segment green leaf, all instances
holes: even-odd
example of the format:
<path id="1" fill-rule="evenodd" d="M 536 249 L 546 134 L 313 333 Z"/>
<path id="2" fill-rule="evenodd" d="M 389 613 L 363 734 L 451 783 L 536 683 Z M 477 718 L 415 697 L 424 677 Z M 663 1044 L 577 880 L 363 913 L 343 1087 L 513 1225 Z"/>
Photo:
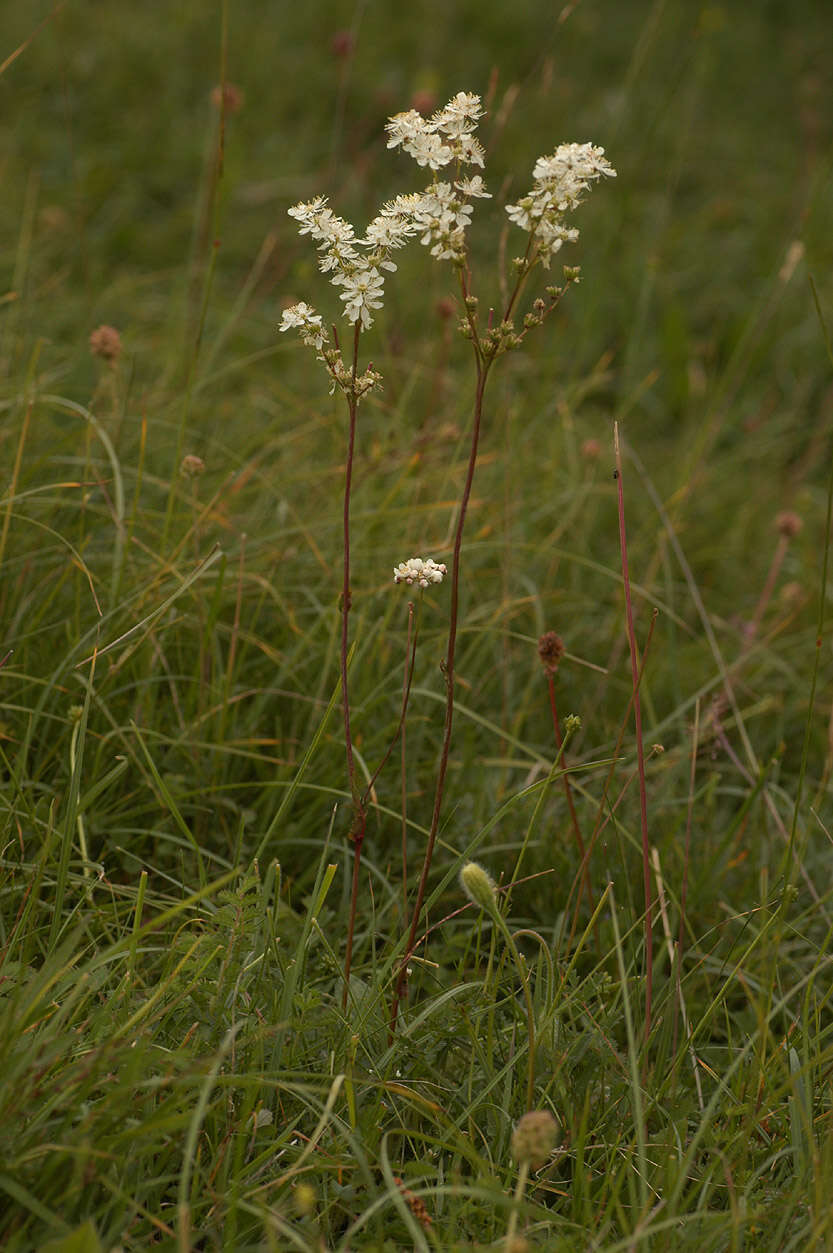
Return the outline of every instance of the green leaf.
<path id="1" fill-rule="evenodd" d="M 73 1231 L 63 1236 L 52 1239 L 40 1246 L 38 1253 L 103 1253 L 102 1247 L 92 1221 L 88 1219 Z"/>

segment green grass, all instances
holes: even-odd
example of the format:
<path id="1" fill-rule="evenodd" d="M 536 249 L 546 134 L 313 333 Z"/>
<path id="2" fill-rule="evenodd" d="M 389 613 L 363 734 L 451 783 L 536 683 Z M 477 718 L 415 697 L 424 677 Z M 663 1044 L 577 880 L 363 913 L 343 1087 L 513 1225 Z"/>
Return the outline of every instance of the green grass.
<path id="1" fill-rule="evenodd" d="M 6 1249 L 504 1249 L 520 1173 L 509 1140 L 527 1104 L 529 1022 L 518 968 L 528 970 L 535 1042 L 534 1105 L 559 1119 L 557 1152 L 523 1189 L 516 1226 L 531 1247 L 557 1251 L 833 1249 L 831 657 L 826 561 L 831 453 L 831 363 L 808 278 L 833 328 L 828 6 L 585 0 L 559 14 L 542 5 L 286 6 L 250 0 L 218 13 L 203 6 L 14 5 L 4 21 L 0 82 L 4 191 L 0 207 L 0 570 L 0 768 L 0 1241 Z M 377 783 L 365 847 L 350 999 L 340 1008 L 351 876 L 350 808 L 338 698 L 344 407 L 306 351 L 276 332 L 282 306 L 304 298 L 326 310 L 331 294 L 285 209 L 322 191 L 348 219 L 364 224 L 387 196 L 424 184 L 421 170 L 384 146 L 383 121 L 426 90 L 443 101 L 461 88 L 491 95 L 486 178 L 497 199 L 479 205 L 471 238 L 482 304 L 497 299 L 500 202 L 524 192 L 535 157 L 569 138 L 602 143 L 619 174 L 581 210 L 581 283 L 528 345 L 496 366 L 463 551 L 457 709 L 446 799 L 426 904 L 430 927 L 392 1040 L 390 1000 L 405 945 L 398 748 Z M 361 409 L 354 501 L 351 691 L 359 778 L 371 773 L 398 723 L 407 641 L 407 592 L 392 585 L 392 566 L 416 552 L 446 561 L 465 467 L 473 388 L 468 349 L 437 306 L 452 293 L 450 271 L 411 246 L 364 346 L 385 384 Z M 446 587 L 426 592 L 407 727 L 408 890 L 413 901 L 431 808 L 443 721 Z M 646 1043 L 641 836 L 612 435 L 620 421 L 635 629 L 640 648 L 659 609 L 641 688 L 650 841 L 658 860 L 653 1029 Z M 580 868 L 536 643 L 546 629 L 564 637 L 557 709 L 583 721 L 566 754 L 584 838 L 604 823 L 589 864 L 596 914 L 576 902 Z M 464 897 L 457 874 L 472 857 L 512 890 L 506 919 L 518 949 Z M 224 64 L 245 103 L 226 123 L 223 177 L 214 183 L 219 121 L 210 97 Z M 89 333 L 103 322 L 119 327 L 125 349 L 115 370 L 89 354 Z M 750 639 L 786 508 L 802 516 Z M 355 55 L 340 62 L 330 38 L 351 28 Z M 179 477 L 182 454 L 203 457 L 204 476 Z M 688 862 L 683 954 L 675 952 Z"/>

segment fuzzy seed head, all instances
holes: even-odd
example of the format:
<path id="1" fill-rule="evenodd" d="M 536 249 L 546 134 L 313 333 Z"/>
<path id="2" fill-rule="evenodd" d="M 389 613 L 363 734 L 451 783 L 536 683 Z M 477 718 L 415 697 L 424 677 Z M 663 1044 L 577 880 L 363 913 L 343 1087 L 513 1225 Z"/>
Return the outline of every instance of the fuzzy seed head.
<path id="1" fill-rule="evenodd" d="M 537 1169 L 544 1165 L 550 1156 L 555 1146 L 558 1133 L 558 1123 L 549 1111 L 530 1111 L 521 1117 L 514 1130 L 511 1141 L 511 1148 L 514 1158 L 520 1163 L 526 1162 L 533 1169 Z"/>
<path id="2" fill-rule="evenodd" d="M 555 631 L 548 631 L 539 638 L 538 645 L 538 654 L 545 671 L 550 674 L 554 674 L 558 667 L 565 650 L 564 642 Z"/>
<path id="3" fill-rule="evenodd" d="M 91 332 L 89 339 L 89 345 L 92 355 L 100 358 L 110 364 L 114 364 L 121 354 L 122 346 L 119 331 L 111 326 L 103 324 Z"/>
<path id="4" fill-rule="evenodd" d="M 796 537 L 803 528 L 803 521 L 799 514 L 792 511 L 783 511 L 776 514 L 775 524 L 776 528 L 781 535 L 789 539 Z"/>
<path id="5" fill-rule="evenodd" d="M 205 463 L 202 458 L 194 454 L 185 455 L 180 465 L 180 473 L 183 477 L 195 479 L 202 475 L 205 470 Z"/>

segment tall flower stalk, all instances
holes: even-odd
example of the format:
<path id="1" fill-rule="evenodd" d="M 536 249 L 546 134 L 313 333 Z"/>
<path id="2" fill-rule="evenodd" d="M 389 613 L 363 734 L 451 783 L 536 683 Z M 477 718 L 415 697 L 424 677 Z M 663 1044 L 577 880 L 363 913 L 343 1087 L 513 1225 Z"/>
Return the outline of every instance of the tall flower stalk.
<path id="1" fill-rule="evenodd" d="M 343 390 L 348 406 L 348 433 L 343 512 L 343 551 L 340 666 L 347 769 L 353 810 L 351 834 L 354 850 L 351 909 L 345 961 L 345 1005 L 351 967 L 361 853 L 366 824 L 368 790 L 358 791 L 354 761 L 348 681 L 350 586 L 350 509 L 359 402 L 381 379 L 371 368 L 358 372 L 360 338 L 383 303 L 385 274 L 397 270 L 391 254 L 415 236 L 436 260 L 450 261 L 455 270 L 462 315 L 459 329 L 471 343 L 475 368 L 475 390 L 466 476 L 457 509 L 452 556 L 448 640 L 442 667 L 446 689 L 446 708 L 430 826 L 403 959 L 396 980 L 392 1012 L 393 1025 L 406 983 L 407 965 L 414 950 L 442 812 L 452 735 L 462 542 L 483 424 L 485 388 L 497 357 L 521 345 L 530 330 L 544 321 L 579 275 L 578 269 L 565 267 L 563 286 L 545 286 L 544 295 L 535 299 L 517 328 L 513 319 L 529 274 L 538 265 L 548 270 L 555 253 L 579 236 L 566 217 L 580 205 L 593 182 L 615 173 L 600 149 L 590 144 L 565 144 L 535 163 L 530 193 L 505 209 L 511 221 L 528 235 L 525 251 L 513 261 L 515 282 L 500 318 L 490 308 L 486 327 L 481 325 L 477 297 L 473 295 L 466 234 L 476 200 L 490 198 L 481 174 L 468 171 L 485 166 L 485 152 L 475 133 L 484 110 L 477 94 L 460 92 L 428 119 L 414 109 L 393 116 L 387 124 L 388 148 L 401 148 L 433 176 L 425 190 L 398 196 L 384 205 L 361 238 L 347 221 L 335 215 L 322 195 L 293 207 L 289 213 L 317 245 L 320 269 L 340 291 L 344 315 L 354 327 L 351 360 L 345 364 L 335 329 L 327 337 L 320 315 L 304 301 L 284 311 L 280 330 L 297 329 L 329 373 L 333 388 Z M 440 175 L 446 168 L 454 172 L 448 179 Z"/>

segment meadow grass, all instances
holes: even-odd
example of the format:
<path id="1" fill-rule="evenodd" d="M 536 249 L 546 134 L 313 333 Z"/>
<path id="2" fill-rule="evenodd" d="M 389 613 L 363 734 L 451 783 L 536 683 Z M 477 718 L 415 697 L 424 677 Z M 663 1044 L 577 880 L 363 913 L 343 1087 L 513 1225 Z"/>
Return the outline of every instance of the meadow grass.
<path id="1" fill-rule="evenodd" d="M 88 7 L 19 5 L 4 20 L 0 427 L 6 471 L 0 507 L 0 765 L 3 771 L 0 897 L 0 1240 L 8 1250 L 289 1249 L 805 1250 L 833 1248 L 831 771 L 830 516 L 833 392 L 824 325 L 833 326 L 827 5 L 581 2 L 556 13 L 529 0 L 510 6 L 240 6 Z M 369 796 L 349 988 L 342 983 L 354 861 L 340 694 L 341 505 L 347 417 L 307 352 L 276 332 L 283 306 L 327 292 L 286 208 L 323 191 L 349 220 L 367 222 L 383 199 L 421 181 L 383 142 L 388 114 L 462 89 L 483 94 L 491 208 L 477 210 L 471 243 L 486 301 L 499 298 L 501 202 L 523 194 L 534 158 L 571 138 L 602 143 L 619 174 L 581 209 L 581 283 L 492 380 L 462 553 L 455 718 L 445 797 L 420 933 L 394 1031 L 390 1021 L 432 809 L 443 723 L 447 588 L 424 592 L 405 732 Z M 385 385 L 361 406 L 354 478 L 349 672 L 357 780 L 366 784 L 398 729 L 413 624 L 392 567 L 413 552 L 448 561 L 466 465 L 473 393 L 468 348 L 449 313 L 450 271 L 407 249 L 366 343 Z M 495 898 L 469 899 L 458 876 L 470 860 L 486 868 Z M 543 1158 L 519 1144 L 519 1120 L 532 1109 L 545 1118 Z M 639 679 L 647 840 L 644 847 L 630 643 Z M 645 865 L 653 921 L 650 1032 L 646 1032 Z M 554 630 L 566 647 L 555 668 L 542 667 L 538 639 Z M 92 354 L 91 331 L 118 327 L 120 355 Z M 220 115 L 211 91 L 224 75 L 243 92 Z M 632 639 L 628 636 L 619 506 L 626 520 Z"/>

